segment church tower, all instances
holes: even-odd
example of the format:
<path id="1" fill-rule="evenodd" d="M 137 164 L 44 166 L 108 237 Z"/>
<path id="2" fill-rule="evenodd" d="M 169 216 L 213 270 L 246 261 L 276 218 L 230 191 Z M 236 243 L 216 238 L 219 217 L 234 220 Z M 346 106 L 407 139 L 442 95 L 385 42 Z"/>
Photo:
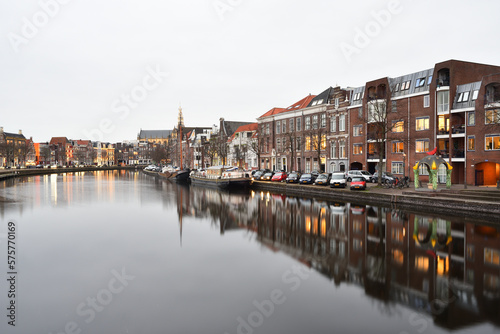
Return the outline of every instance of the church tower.
<path id="1" fill-rule="evenodd" d="M 178 126 L 180 127 L 184 127 L 184 123 L 182 111 L 182 107 L 179 107 L 178 122 Z"/>

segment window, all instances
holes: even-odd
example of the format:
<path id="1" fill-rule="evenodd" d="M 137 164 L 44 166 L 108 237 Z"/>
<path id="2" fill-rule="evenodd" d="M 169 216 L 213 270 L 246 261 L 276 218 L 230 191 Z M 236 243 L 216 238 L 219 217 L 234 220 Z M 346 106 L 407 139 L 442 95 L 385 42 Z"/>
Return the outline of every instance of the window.
<path id="1" fill-rule="evenodd" d="M 469 100 L 469 96 L 470 92 L 469 91 L 465 91 L 467 92 L 464 92 L 462 96 L 462 101 L 460 102 L 467 102 Z"/>
<path id="2" fill-rule="evenodd" d="M 345 114 L 343 114 L 339 116 L 339 131 L 345 131 Z"/>
<path id="3" fill-rule="evenodd" d="M 312 127 L 313 129 L 317 129 L 318 127 L 318 115 L 313 115 L 312 120 Z"/>
<path id="4" fill-rule="evenodd" d="M 474 126 L 475 124 L 475 112 L 473 111 L 469 112 L 468 111 L 468 115 L 467 122 L 468 126 Z"/>
<path id="5" fill-rule="evenodd" d="M 500 109 L 492 109 L 488 110 L 485 110 L 485 124 L 493 124 L 500 123 Z"/>
<path id="6" fill-rule="evenodd" d="M 419 165 L 419 175 L 429 175 L 428 168 L 427 170 L 427 165 L 423 164 Z"/>
<path id="7" fill-rule="evenodd" d="M 418 88 L 424 86 L 426 79 L 425 81 L 425 77 L 421 78 L 418 78 L 416 81 L 415 87 Z"/>
<path id="8" fill-rule="evenodd" d="M 467 139 L 467 150 L 470 151 L 475 151 L 475 136 L 468 136 Z"/>
<path id="9" fill-rule="evenodd" d="M 424 153 L 429 151 L 429 140 L 427 139 L 423 139 L 421 140 L 416 140 L 416 153 Z"/>
<path id="10" fill-rule="evenodd" d="M 398 92 L 400 87 L 400 83 L 397 83 L 394 90 L 396 92 Z"/>
<path id="11" fill-rule="evenodd" d="M 321 114 L 320 123 L 321 121 L 320 126 L 321 128 L 325 128 L 326 126 L 326 114 Z"/>
<path id="12" fill-rule="evenodd" d="M 342 139 L 339 143 L 339 158 L 344 158 L 346 157 L 345 146 L 345 141 L 343 140 Z"/>
<path id="13" fill-rule="evenodd" d="M 484 251 L 484 263 L 487 264 L 491 264 L 496 266 L 500 266 L 500 251 L 495 249 L 489 248 L 485 248 Z"/>
<path id="14" fill-rule="evenodd" d="M 277 121 L 276 124 L 276 133 L 279 134 L 281 133 L 281 121 Z"/>
<path id="15" fill-rule="evenodd" d="M 297 138 L 296 139 L 296 150 L 299 151 L 301 150 L 301 138 L 299 137 Z"/>
<path id="16" fill-rule="evenodd" d="M 359 155 L 363 153 L 362 150 L 362 144 L 353 144 L 353 154 L 355 155 Z"/>
<path id="17" fill-rule="evenodd" d="M 397 112 L 397 101 L 391 101 L 391 105 L 392 109 L 390 110 L 394 113 Z"/>
<path id="18" fill-rule="evenodd" d="M 332 158 L 336 158 L 336 143 L 335 141 L 331 141 L 330 146 L 330 157 Z"/>
<path id="19" fill-rule="evenodd" d="M 335 108 L 338 108 L 339 106 L 340 99 L 339 98 L 335 98 L 334 102 L 335 104 Z"/>
<path id="20" fill-rule="evenodd" d="M 290 132 L 294 132 L 294 120 L 292 117 L 289 121 L 289 126 Z"/>
<path id="21" fill-rule="evenodd" d="M 416 130 L 418 131 L 429 130 L 429 118 L 428 116 L 426 117 L 420 117 L 416 118 Z"/>
<path id="22" fill-rule="evenodd" d="M 337 124 L 336 120 L 336 116 L 332 116 L 330 120 L 330 131 L 332 132 L 336 132 L 336 124 Z"/>
<path id="23" fill-rule="evenodd" d="M 396 242 L 401 243 L 403 243 L 405 234 L 404 229 L 405 228 L 392 228 L 391 231 L 391 239 Z"/>
<path id="24" fill-rule="evenodd" d="M 400 133 L 404 131 L 404 121 L 402 120 L 392 121 L 392 131 L 398 133 Z"/>
<path id="25" fill-rule="evenodd" d="M 305 117 L 305 130 L 310 130 L 310 125 L 311 127 L 310 121 L 310 117 Z"/>
<path id="26" fill-rule="evenodd" d="M 363 132 L 362 133 L 363 126 L 361 125 L 356 125 L 354 126 L 353 127 L 353 136 L 355 137 L 362 136 Z"/>
<path id="27" fill-rule="evenodd" d="M 391 167 L 391 172 L 394 174 L 403 174 L 403 163 L 401 162 L 392 162 Z"/>
<path id="28" fill-rule="evenodd" d="M 306 136 L 305 139 L 306 140 L 305 145 L 305 149 L 306 151 L 310 151 L 311 149 L 311 138 L 310 136 Z"/>
<path id="29" fill-rule="evenodd" d="M 326 134 L 322 134 L 321 137 L 321 150 L 325 150 L 326 148 Z"/>
<path id="30" fill-rule="evenodd" d="M 282 133 L 286 133 L 286 120 L 283 120 L 282 123 Z"/>
<path id="31" fill-rule="evenodd" d="M 269 135 L 270 133 L 270 124 L 268 124 L 270 123 L 266 124 L 266 134 Z"/>
<path id="32" fill-rule="evenodd" d="M 372 102 L 368 104 L 368 123 L 377 122 L 384 122 L 386 119 L 386 106 L 385 101 L 381 102 L 373 101 Z"/>
<path id="33" fill-rule="evenodd" d="M 443 112 L 448 112 L 449 110 L 449 91 L 441 91 L 437 93 L 437 111 L 438 113 Z"/>
<path id="34" fill-rule="evenodd" d="M 485 149 L 486 151 L 495 150 L 500 150 L 500 135 L 486 135 L 485 138 Z"/>
<path id="35" fill-rule="evenodd" d="M 427 85 L 430 85 L 432 81 L 432 76 L 431 74 L 428 78 L 427 83 Z"/>
<path id="36" fill-rule="evenodd" d="M 423 101 L 424 107 L 424 108 L 428 108 L 430 105 L 430 97 L 429 95 L 425 95 L 424 98 L 424 103 Z"/>
<path id="37" fill-rule="evenodd" d="M 296 119 L 296 131 L 301 131 L 301 119 L 300 117 Z"/>
<path id="38" fill-rule="evenodd" d="M 478 95 L 478 90 L 474 90 L 473 93 L 472 97 L 472 101 L 475 101 L 477 99 Z"/>
<path id="39" fill-rule="evenodd" d="M 416 256 L 415 259 L 415 269 L 418 269 L 416 270 L 427 272 L 429 267 L 429 259 L 426 257 L 420 256 Z"/>
<path id="40" fill-rule="evenodd" d="M 281 145 L 280 138 L 277 138 L 276 141 L 276 146 L 277 150 L 275 151 L 280 152 L 281 152 Z"/>
<path id="41" fill-rule="evenodd" d="M 393 141 L 392 144 L 392 153 L 403 153 L 404 151 L 404 143 L 401 141 Z"/>

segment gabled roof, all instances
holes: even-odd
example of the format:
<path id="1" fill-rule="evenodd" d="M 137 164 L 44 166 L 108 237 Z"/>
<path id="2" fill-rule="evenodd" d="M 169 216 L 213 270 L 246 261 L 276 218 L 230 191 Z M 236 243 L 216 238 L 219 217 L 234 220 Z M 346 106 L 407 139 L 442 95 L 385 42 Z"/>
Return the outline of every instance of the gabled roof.
<path id="1" fill-rule="evenodd" d="M 56 144 L 67 144 L 69 142 L 67 138 L 65 137 L 52 137 L 50 141 L 50 143 L 51 145 Z"/>
<path id="2" fill-rule="evenodd" d="M 222 120 L 221 123 L 221 130 L 220 128 L 221 133 L 226 135 L 227 137 L 231 137 L 240 126 L 249 125 L 247 124 L 252 124 L 252 122 L 244 122 L 232 121 L 228 121 Z"/>
<path id="3" fill-rule="evenodd" d="M 312 99 L 308 105 L 308 107 L 319 105 L 328 104 L 330 100 L 332 97 L 334 89 L 333 87 L 330 87 Z"/>
<path id="4" fill-rule="evenodd" d="M 286 109 L 282 108 L 279 108 L 275 107 L 268 111 L 264 114 L 259 117 L 260 118 L 271 116 L 282 112 Z"/>
<path id="5" fill-rule="evenodd" d="M 253 131 L 257 130 L 258 126 L 258 124 L 256 123 L 253 123 L 249 124 L 243 125 L 237 128 L 235 132 L 236 133 L 249 131 Z"/>
<path id="6" fill-rule="evenodd" d="M 290 106 L 285 109 L 284 112 L 289 111 L 295 110 L 302 109 L 308 106 L 312 100 L 317 96 L 315 95 L 313 95 L 309 94 L 309 95 L 302 99 L 296 102 Z"/>
<path id="7" fill-rule="evenodd" d="M 141 129 L 139 134 L 138 137 L 139 140 L 144 139 L 156 139 L 160 138 L 163 139 L 167 139 L 170 135 L 172 132 L 172 130 L 143 130 Z"/>

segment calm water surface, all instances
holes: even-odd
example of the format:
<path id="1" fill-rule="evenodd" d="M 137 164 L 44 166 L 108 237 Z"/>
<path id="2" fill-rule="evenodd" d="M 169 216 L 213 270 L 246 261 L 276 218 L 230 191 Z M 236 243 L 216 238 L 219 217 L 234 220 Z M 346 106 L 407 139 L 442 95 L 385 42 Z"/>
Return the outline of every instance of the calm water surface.
<path id="1" fill-rule="evenodd" d="M 102 171 L 32 177 L 0 183 L 0 277 L 5 277 L 0 285 L 1 324 L 0 333 L 107 333 L 365 333 L 500 333 L 500 228 L 452 217 L 441 217 L 348 203 L 324 202 L 258 192 L 231 194 L 203 188 L 179 186 L 134 172 Z M 8 222 L 16 225 L 16 263 L 15 298 L 9 297 Z M 15 327 L 9 325 L 9 305 L 15 300 Z"/>

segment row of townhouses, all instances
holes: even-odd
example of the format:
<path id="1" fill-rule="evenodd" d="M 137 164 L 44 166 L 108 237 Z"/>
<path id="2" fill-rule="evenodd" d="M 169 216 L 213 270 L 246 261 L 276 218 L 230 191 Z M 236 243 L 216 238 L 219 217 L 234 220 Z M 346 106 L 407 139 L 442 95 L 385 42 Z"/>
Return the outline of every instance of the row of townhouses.
<path id="1" fill-rule="evenodd" d="M 222 163 L 249 169 L 264 169 L 307 172 L 314 170 L 328 172 L 355 170 L 366 170 L 372 173 L 380 168 L 397 176 L 413 176 L 413 167 L 431 151 L 442 157 L 453 168 L 452 182 L 456 184 L 495 185 L 500 179 L 500 66 L 489 65 L 453 60 L 449 60 L 420 71 L 393 78 L 385 77 L 369 81 L 359 87 L 330 87 L 317 95 L 308 95 L 285 108 L 274 107 L 258 117 L 256 122 L 229 122 L 221 118 L 219 126 L 208 128 L 184 128 L 181 109 L 179 115 L 179 125 L 171 133 L 172 142 L 176 147 L 172 161 L 185 166 L 193 168 L 199 168 Z M 442 163 L 438 168 L 438 181 L 445 183 L 447 166 Z M 422 166 L 419 175 L 427 175 L 428 171 Z"/>

